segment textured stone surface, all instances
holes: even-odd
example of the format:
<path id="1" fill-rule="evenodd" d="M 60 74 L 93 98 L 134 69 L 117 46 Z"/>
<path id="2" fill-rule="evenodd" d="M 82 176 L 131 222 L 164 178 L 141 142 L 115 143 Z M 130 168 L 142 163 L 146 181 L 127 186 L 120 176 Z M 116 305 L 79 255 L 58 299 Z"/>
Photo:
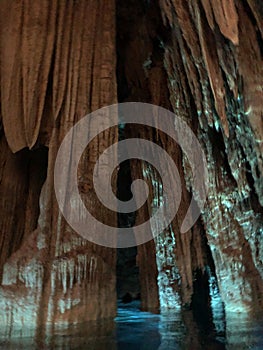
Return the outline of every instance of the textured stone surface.
<path id="1" fill-rule="evenodd" d="M 114 250 L 93 245 L 76 235 L 66 223 L 59 212 L 53 188 L 53 172 L 55 157 L 60 143 L 68 130 L 84 115 L 105 105 L 115 103 L 117 95 L 115 73 L 115 10 L 113 1 L 29 1 L 15 2 L 2 1 L 1 6 L 1 115 L 1 161 L 1 268 L 3 267 L 1 294 L 1 332 L 11 335 L 16 331 L 26 332 L 29 328 L 33 333 L 44 324 L 60 325 L 115 316 L 116 309 L 115 272 L 116 254 Z M 103 218 L 106 214 L 96 207 L 96 200 L 90 188 L 92 176 L 92 168 L 99 152 L 117 139 L 117 131 L 112 129 L 94 141 L 84 155 L 80 167 L 80 190 L 85 202 Z M 41 156 L 43 145 L 48 146 L 48 155 Z M 107 219 L 117 225 L 116 215 Z"/>
<path id="2" fill-rule="evenodd" d="M 165 6 L 161 3 L 164 19 L 168 17 L 171 30 L 171 42 L 165 53 L 165 65 L 167 70 L 171 100 L 174 111 L 185 119 L 196 131 L 205 151 L 209 167 L 209 188 L 207 204 L 202 217 L 208 241 L 214 260 L 221 294 L 227 310 L 241 310 L 256 307 L 262 303 L 262 233 L 262 125 L 262 84 L 263 80 L 262 69 L 262 8 L 258 1 L 221 2 L 220 6 L 216 6 L 217 1 L 202 1 L 202 6 L 199 2 L 168 1 Z M 192 187 L 190 169 L 185 165 L 185 176 L 189 191 Z M 255 16 L 255 8 L 259 11 Z M 219 26 L 214 25 L 215 20 Z"/>
<path id="3" fill-rule="evenodd" d="M 180 307 L 181 301 L 185 304 L 190 304 L 193 292 L 193 276 L 195 269 L 202 268 L 208 263 L 209 257 L 201 232 L 205 229 L 209 247 L 212 253 L 221 294 L 227 310 L 241 311 L 256 308 L 262 303 L 262 113 L 262 7 L 258 1 L 220 2 L 214 1 L 160 1 L 160 12 L 156 3 L 152 2 L 145 7 L 133 8 L 133 2 L 126 15 L 130 25 L 121 33 L 126 39 L 120 40 L 120 49 L 123 59 L 121 69 L 126 78 L 121 91 L 127 92 L 123 97 L 124 101 L 135 100 L 153 103 L 171 109 L 188 123 L 197 135 L 205 151 L 209 167 L 209 187 L 207 203 L 200 223 L 184 236 L 179 234 L 179 228 L 185 213 L 191 193 L 195 193 L 198 203 L 198 194 L 193 186 L 191 169 L 185 156 L 181 160 L 180 150 L 162 135 L 141 128 L 126 130 L 127 135 L 154 140 L 171 152 L 181 175 L 182 184 L 185 180 L 183 200 L 177 216 L 168 231 L 156 239 L 156 262 L 158 273 L 158 290 L 161 307 Z M 148 202 L 148 208 L 141 216 L 149 215 L 161 200 L 161 188 L 160 181 L 154 171 L 146 165 L 136 163 L 133 167 L 133 178 L 142 177 L 152 186 L 152 192 Z M 140 262 L 148 256 L 139 248 Z M 139 23 L 132 19 L 140 16 Z M 160 20 L 160 14 L 164 23 L 164 29 Z M 130 57 L 137 57 L 130 63 Z M 125 17 L 124 6 L 121 13 Z M 175 185 L 171 177 L 171 186 Z M 166 89 L 167 84 L 170 94 Z"/>
<path id="4" fill-rule="evenodd" d="M 182 200 L 177 215 L 166 231 L 147 244 L 138 247 L 137 264 L 139 269 L 142 309 L 187 308 L 200 297 L 200 291 L 204 286 L 204 301 L 220 304 L 219 291 L 227 313 L 227 323 L 231 324 L 232 311 L 249 311 L 262 307 L 263 299 L 263 184 L 262 180 L 263 168 L 263 111 L 263 8 L 260 0 L 204 0 L 116 1 L 39 1 L 27 0 L 10 2 L 3 0 L 0 5 L 0 75 L 1 103 L 0 126 L 0 276 L 2 283 L 0 290 L 0 315 L 1 329 L 6 335 L 35 333 L 37 328 L 41 339 L 44 324 L 56 325 L 73 323 L 114 316 L 116 305 L 116 251 L 91 244 L 73 233 L 60 214 L 53 191 L 53 170 L 56 153 L 65 133 L 84 115 L 103 106 L 120 101 L 142 101 L 162 106 L 169 109 L 185 120 L 195 133 L 203 147 L 208 162 L 209 186 L 207 201 L 200 220 L 182 236 L 179 230 L 193 193 L 198 205 L 198 195 L 192 180 L 192 173 L 187 159 L 179 147 L 161 132 L 148 128 L 125 128 L 125 136 L 146 138 L 155 142 L 166 149 L 177 165 L 182 185 Z M 111 129 L 95 140 L 84 154 L 79 171 L 79 188 L 86 205 L 104 220 L 113 224 L 117 224 L 117 215 L 112 216 L 100 206 L 92 188 L 91 172 L 98 155 L 118 138 L 118 131 Z M 132 179 L 143 178 L 150 186 L 150 195 L 147 202 L 137 214 L 136 223 L 143 221 L 156 209 L 162 200 L 162 187 L 159 175 L 149 164 L 134 160 L 130 163 Z M 221 323 L 213 313 L 214 322 L 220 329 Z M 177 185 L 171 173 L 171 187 Z M 191 314 L 184 322 L 192 324 Z"/>
<path id="5" fill-rule="evenodd" d="M 138 247 L 138 265 L 141 276 L 141 292 L 143 308 L 174 308 L 180 309 L 181 304 L 190 305 L 193 292 L 193 272 L 198 268 L 202 269 L 207 262 L 207 249 L 201 223 L 197 223 L 190 231 L 181 236 L 179 231 L 191 199 L 184 180 L 184 174 L 181 151 L 177 144 L 162 133 L 149 128 L 145 128 L 141 126 L 127 126 L 125 131 L 126 137 L 138 137 L 153 141 L 165 148 L 176 164 L 180 175 L 182 186 L 182 201 L 177 215 L 166 232 L 156 238 L 155 245 L 151 242 Z M 154 4 L 133 6 L 132 1 L 129 6 L 119 3 L 119 26 L 123 28 L 125 20 L 129 21 L 129 26 L 125 27 L 118 39 L 119 54 L 121 58 L 118 68 L 123 74 L 125 78 L 119 87 L 122 101 L 141 101 L 155 104 L 171 109 L 169 98 L 169 91 L 167 87 L 167 76 L 163 65 L 164 55 L 164 44 L 165 30 L 158 7 Z M 137 214 L 137 224 L 141 223 L 152 214 L 162 201 L 162 185 L 159 176 L 149 164 L 135 160 L 131 160 L 131 172 L 133 179 L 142 178 L 148 183 L 150 190 L 148 202 Z M 170 187 L 177 186 L 176 180 L 171 172 Z M 141 19 L 138 24 L 136 17 Z M 156 291 L 156 278 L 158 287 Z M 163 170 L 169 172 L 169 168 Z M 136 57 L 135 61 L 130 59 Z"/>

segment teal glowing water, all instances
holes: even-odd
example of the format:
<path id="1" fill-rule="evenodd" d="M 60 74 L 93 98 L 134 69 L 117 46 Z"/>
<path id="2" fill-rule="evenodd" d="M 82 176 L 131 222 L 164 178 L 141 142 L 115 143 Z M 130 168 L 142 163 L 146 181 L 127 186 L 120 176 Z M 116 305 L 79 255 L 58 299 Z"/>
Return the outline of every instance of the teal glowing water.
<path id="1" fill-rule="evenodd" d="M 139 311 L 139 302 L 133 302 L 126 305 L 119 303 L 118 312 L 117 316 L 114 321 L 100 322 L 91 322 L 84 324 L 73 325 L 67 329 L 61 329 L 55 333 L 50 330 L 44 335 L 34 338 L 29 336 L 20 338 L 18 333 L 16 338 L 13 338 L 9 341 L 0 340 L 0 349 L 62 349 L 115 350 L 119 349 L 128 350 L 175 350 L 184 349 L 188 350 L 209 349 L 235 349 L 240 350 L 244 349 L 259 350 L 263 349 L 263 318 L 248 319 L 241 314 L 231 316 L 221 320 L 221 327 L 206 319 L 205 313 L 201 313 L 197 319 L 192 311 L 186 311 L 182 313 L 173 311 L 162 315 Z"/>

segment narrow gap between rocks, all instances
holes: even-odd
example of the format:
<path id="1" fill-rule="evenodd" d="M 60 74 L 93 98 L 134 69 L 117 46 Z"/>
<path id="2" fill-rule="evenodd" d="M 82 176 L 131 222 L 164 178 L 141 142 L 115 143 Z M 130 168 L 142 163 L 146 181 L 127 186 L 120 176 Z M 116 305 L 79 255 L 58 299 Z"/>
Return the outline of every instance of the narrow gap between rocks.
<path id="1" fill-rule="evenodd" d="M 169 32 L 164 27 L 160 18 L 160 10 L 157 1 L 147 1 L 129 0 L 125 2 L 116 0 L 116 24 L 117 36 L 116 40 L 117 62 L 117 67 L 116 71 L 118 91 L 118 102 L 139 101 L 153 103 L 152 91 L 149 86 L 153 77 L 150 70 L 163 65 L 164 45 L 168 44 L 170 36 Z M 211 322 L 213 310 L 212 303 L 217 302 L 217 308 L 222 308 L 221 321 L 224 313 L 218 289 L 213 258 L 207 243 L 208 258 L 206 271 L 194 271 L 194 292 L 190 306 L 203 331 L 212 326 Z M 117 298 L 127 303 L 140 298 L 141 294 L 140 282 L 144 279 L 144 270 L 139 271 L 137 255 L 138 251 L 136 247 L 118 249 L 117 260 Z M 117 188 L 117 197 L 123 201 L 128 201 L 132 196 L 131 190 L 132 178 L 134 174 L 131 170 L 131 163 L 127 160 L 119 165 Z M 118 214 L 118 227 L 133 227 L 136 222 L 136 213 Z M 127 138 L 136 136 L 130 126 L 119 125 L 119 141 Z M 165 95 L 158 103 L 166 108 L 170 107 L 168 87 L 164 86 L 162 90 Z M 147 261 L 147 264 L 156 264 L 156 261 Z M 153 142 L 155 135 L 152 131 Z"/>

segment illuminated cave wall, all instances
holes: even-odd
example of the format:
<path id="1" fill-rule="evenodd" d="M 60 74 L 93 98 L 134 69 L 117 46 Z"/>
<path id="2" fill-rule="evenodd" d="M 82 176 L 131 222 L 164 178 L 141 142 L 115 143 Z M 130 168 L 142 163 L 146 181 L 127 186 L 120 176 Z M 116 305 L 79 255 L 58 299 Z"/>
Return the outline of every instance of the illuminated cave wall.
<path id="1" fill-rule="evenodd" d="M 94 245 L 73 232 L 59 211 L 54 191 L 54 162 L 59 145 L 67 132 L 77 121 L 88 113 L 101 107 L 118 102 L 115 72 L 115 12 L 114 1 L 35 1 L 2 1 L 0 5 L 1 31 L 0 59 L 1 63 L 1 95 L 0 208 L 1 255 L 0 322 L 1 334 L 9 335 L 34 333 L 44 325 L 49 325 L 54 329 L 62 323 L 66 325 L 71 323 L 115 316 L 116 310 L 116 250 Z M 96 139 L 84 155 L 80 165 L 79 190 L 90 210 L 105 218 L 114 225 L 117 221 L 117 215 L 110 216 L 98 206 L 92 188 L 92 170 L 98 153 L 118 139 L 118 132 L 113 128 Z M 45 155 L 40 154 L 44 146 L 47 151 Z"/>
<path id="2" fill-rule="evenodd" d="M 179 114 L 193 127 L 206 153 L 209 173 L 209 187 L 208 198 L 202 218 L 208 242 L 214 261 L 221 294 L 227 310 L 239 310 L 256 308 L 262 304 L 262 197 L 263 186 L 262 179 L 262 103 L 263 99 L 262 88 L 262 5 L 257 1 L 230 1 L 190 2 L 179 1 L 174 4 L 170 2 L 161 2 L 163 18 L 167 26 L 171 28 L 171 43 L 165 51 L 165 65 L 167 72 L 172 106 L 174 111 Z M 189 169 L 184 159 L 184 173 L 188 189 L 192 188 Z"/>
<path id="3" fill-rule="evenodd" d="M 262 237 L 263 173 L 262 157 L 263 55 L 263 9 L 260 0 L 205 0 L 115 1 L 22 1 L 18 4 L 4 0 L 1 4 L 1 36 L 0 59 L 1 64 L 0 167 L 0 241 L 1 264 L 0 315 L 1 327 L 8 335 L 27 324 L 35 329 L 43 324 L 68 323 L 114 316 L 116 311 L 116 251 L 89 243 L 74 233 L 59 213 L 53 190 L 53 169 L 56 152 L 66 132 L 82 117 L 89 112 L 118 101 L 142 101 L 162 106 L 174 112 L 186 121 L 196 134 L 205 152 L 209 168 L 209 188 L 207 202 L 201 217 L 191 230 L 181 236 L 179 230 L 193 193 L 198 198 L 191 177 L 191 170 L 184 154 L 166 135 L 151 129 L 125 127 L 126 137 L 142 137 L 156 142 L 167 150 L 177 165 L 182 184 L 182 201 L 178 212 L 170 227 L 153 241 L 137 247 L 137 261 L 140 272 L 141 301 L 143 309 L 190 307 L 198 292 L 198 282 L 207 281 L 213 303 L 218 299 L 217 283 L 226 311 L 245 311 L 261 307 L 263 290 L 262 273 L 263 241 Z M 147 218 L 163 198 L 160 177 L 147 163 L 135 160 L 130 162 L 132 178 L 143 177 L 150 185 L 150 197 L 136 218 L 137 224 Z M 110 130 L 94 143 L 84 157 L 82 166 L 91 170 L 98 153 L 118 139 L 118 130 Z M 99 203 L 91 188 L 91 177 L 81 170 L 80 190 L 86 202 L 94 209 Z M 102 218 L 116 224 L 117 218 L 100 207 L 99 212 Z M 171 176 L 171 186 L 175 185 Z"/>
<path id="4" fill-rule="evenodd" d="M 179 148 L 163 135 L 140 127 L 127 129 L 127 135 L 156 141 L 172 155 L 179 169 L 183 186 L 182 202 L 177 216 L 168 230 L 158 237 L 155 242 L 159 300 L 162 308 L 191 303 L 194 271 L 209 266 L 212 254 L 220 290 L 226 309 L 238 311 L 255 307 L 262 302 L 262 127 L 262 20 L 262 8 L 257 1 L 240 1 L 236 4 L 215 1 L 198 3 L 194 1 L 168 1 L 152 2 L 136 7 L 134 1 L 130 1 L 130 8 L 120 2 L 120 28 L 126 28 L 119 33 L 119 68 L 122 77 L 120 90 L 122 101 L 137 100 L 157 104 L 172 110 L 192 127 L 203 147 L 208 162 L 209 180 L 208 198 L 201 220 L 185 235 L 179 235 L 179 228 L 189 203 L 190 194 L 195 192 L 191 177 L 191 168 Z M 146 212 L 151 212 L 161 199 L 161 182 L 150 166 L 136 163 L 132 166 L 134 178 L 141 177 L 153 185 Z M 140 261 L 147 259 L 147 251 L 138 247 Z M 144 267 L 146 275 L 150 278 L 151 272 Z M 142 279 L 142 288 L 149 282 Z M 129 25 L 125 27 L 125 20 Z"/>

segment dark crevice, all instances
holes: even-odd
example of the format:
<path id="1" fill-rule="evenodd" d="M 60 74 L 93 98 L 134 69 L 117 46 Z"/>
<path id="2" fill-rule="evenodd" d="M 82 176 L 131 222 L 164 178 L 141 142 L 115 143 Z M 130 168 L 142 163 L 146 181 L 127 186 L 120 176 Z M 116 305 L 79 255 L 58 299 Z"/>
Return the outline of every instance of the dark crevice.
<path id="1" fill-rule="evenodd" d="M 140 293 L 139 288 L 139 273 L 137 265 L 136 267 L 137 246 L 126 248 L 121 248 L 117 250 L 116 283 L 117 293 L 117 298 L 126 303 L 138 298 Z M 125 11 L 126 7 L 120 1 L 116 1 L 117 11 L 116 25 L 117 29 L 116 49 L 117 53 L 117 68 L 116 72 L 117 80 L 118 103 L 128 100 L 131 93 L 132 87 L 127 79 L 125 71 L 126 67 L 126 59 L 125 55 L 126 45 L 131 39 L 129 31 L 130 23 L 123 24 L 123 22 L 128 20 L 125 16 Z M 131 174 L 130 161 L 128 160 L 120 163 L 117 179 L 117 198 L 122 201 L 127 201 L 132 198 L 131 187 L 132 181 Z M 118 213 L 118 228 L 132 227 L 135 223 L 135 213 Z M 126 139 L 125 130 L 126 130 L 125 125 L 119 125 L 119 141 Z"/>
<path id="2" fill-rule="evenodd" d="M 229 163 L 227 155 L 227 151 L 225 145 L 224 139 L 222 133 L 223 132 L 219 132 L 214 128 L 209 128 L 208 131 L 208 136 L 211 141 L 210 140 L 212 147 L 213 159 L 215 159 L 215 163 L 217 164 L 218 169 L 220 169 L 220 166 L 224 168 L 227 174 L 227 179 L 228 177 L 229 181 L 236 185 L 236 181 L 232 173 Z M 213 141 L 216 140 L 216 142 Z"/>
<path id="3" fill-rule="evenodd" d="M 14 172 L 13 176 L 15 181 L 19 182 L 10 189 L 12 196 L 15 196 L 15 205 L 16 209 L 12 219 L 12 227 L 10 228 L 13 233 L 10 243 L 5 242 L 5 252 L 1 252 L 5 258 L 3 259 L 3 263 L 15 252 L 19 250 L 24 240 L 37 228 L 38 220 L 40 213 L 40 208 L 39 201 L 42 188 L 47 176 L 48 152 L 48 147 L 40 146 L 30 151 L 27 147 L 21 150 L 15 154 L 11 154 L 7 159 L 7 167 L 12 167 Z M 0 282 L 2 278 L 2 264 L 0 267 Z"/>
<path id="4" fill-rule="evenodd" d="M 252 10 L 248 2 L 244 0 L 243 5 L 244 9 L 248 16 L 255 29 L 256 37 L 260 52 L 261 56 L 262 59 L 263 57 L 263 41 L 260 30 L 258 26 L 258 23 Z M 260 13 L 261 11 L 261 16 L 263 13 L 263 6 L 261 1 L 258 1 L 258 3 L 254 5 Z"/>
<path id="5" fill-rule="evenodd" d="M 259 201 L 259 199 L 255 188 L 255 184 L 253 176 L 252 171 L 250 164 L 245 155 L 244 151 L 242 147 L 240 147 L 242 156 L 242 159 L 244 159 L 244 165 L 246 173 L 246 178 L 250 189 L 254 189 L 251 191 L 250 192 L 250 204 L 252 208 L 255 213 L 259 213 L 263 215 L 263 209 Z"/>
<path id="6" fill-rule="evenodd" d="M 139 276 L 139 272 L 138 267 L 136 263 L 137 249 L 136 244 L 134 247 L 124 248 L 118 249 L 117 254 L 117 266 L 116 270 L 117 278 L 117 297 L 126 303 L 131 301 L 140 297 Z M 130 167 L 129 160 L 128 160 L 121 163 L 119 167 L 117 182 L 117 196 L 119 200 L 124 201 L 130 200 L 132 196 L 131 189 L 131 183 L 132 183 Z M 121 228 L 130 227 L 134 226 L 135 222 L 135 213 L 118 213 L 118 227 Z"/>
<path id="7" fill-rule="evenodd" d="M 156 1 L 152 1 L 148 4 L 135 0 L 124 1 L 117 0 L 117 44 L 116 48 L 117 54 L 117 66 L 118 102 L 139 101 L 158 104 L 166 108 L 171 109 L 167 78 L 167 74 L 164 67 L 164 47 L 168 45 L 171 36 L 170 29 L 165 28 L 160 17 L 160 10 Z M 203 251 L 205 255 L 209 273 L 205 270 L 195 270 L 194 292 L 191 307 L 193 315 L 200 327 L 200 334 L 213 329 L 209 279 L 211 275 L 217 285 L 214 262 L 204 233 L 203 240 L 204 244 Z M 117 289 L 118 297 L 130 301 L 139 296 L 139 280 L 142 280 L 144 271 L 139 271 L 136 262 L 137 248 L 119 249 L 117 261 Z M 119 140 L 131 137 L 146 137 L 163 147 L 162 142 L 164 140 L 171 145 L 172 140 L 151 128 L 144 129 L 140 126 L 135 130 L 129 125 L 122 125 L 119 129 Z M 131 197 L 130 186 L 132 182 L 132 174 L 131 164 L 138 166 L 139 162 L 131 163 L 127 161 L 120 164 L 118 175 L 117 195 L 120 200 L 128 201 Z M 224 141 L 222 134 L 217 133 L 215 129 L 207 128 L 212 142 L 216 136 L 217 144 L 213 143 L 213 152 L 219 164 L 228 164 Z M 161 68 L 163 80 L 160 79 L 162 95 L 159 101 L 154 100 L 154 93 L 151 89 L 151 83 L 155 79 L 154 68 Z M 118 227 L 133 226 L 136 221 L 136 215 L 118 214 Z M 188 81 L 186 85 L 191 110 L 194 116 L 193 121 L 194 129 L 197 129 L 198 121 L 194 99 Z M 229 175 L 234 182 L 230 167 L 227 168 Z M 156 261 L 149 261 L 149 264 L 156 264 Z M 137 282 L 138 288 L 133 290 Z M 179 149 L 176 144 L 174 149 Z M 133 284 L 133 288 L 128 287 Z"/>
<path id="8" fill-rule="evenodd" d="M 138 101 L 147 102 L 151 102 L 151 93 L 148 86 L 148 72 L 159 60 L 161 48 L 162 35 L 160 30 L 157 38 L 154 22 L 156 18 L 156 7 L 155 2 L 149 1 L 129 0 L 125 2 L 118 0 L 116 2 L 116 24 L 117 36 L 116 40 L 117 66 L 116 72 L 117 82 L 118 102 Z M 136 245 L 132 248 L 118 249 L 117 258 L 117 296 L 127 302 L 140 297 L 140 282 L 139 269 L 136 263 L 137 253 Z M 118 173 L 117 186 L 117 195 L 120 200 L 126 201 L 131 198 L 131 194 L 132 174 L 130 161 L 125 161 L 120 164 Z M 133 227 L 136 221 L 136 213 L 122 214 L 118 213 L 118 227 Z M 122 125 L 119 129 L 119 140 L 132 137 L 134 130 L 130 126 Z"/>
<path id="9" fill-rule="evenodd" d="M 204 249 L 206 256 L 206 262 L 207 264 L 204 269 L 197 268 L 194 273 L 193 293 L 191 307 L 193 311 L 193 316 L 195 321 L 198 326 L 200 341 L 204 346 L 212 341 L 214 346 L 219 346 L 220 349 L 225 349 L 224 342 L 226 329 L 224 305 L 220 296 L 215 265 L 211 250 L 204 232 L 203 239 Z M 212 309 L 212 297 L 210 293 L 217 294 L 217 313 L 219 313 L 219 307 L 221 312 L 221 320 L 222 328 L 219 333 L 215 326 Z"/>

